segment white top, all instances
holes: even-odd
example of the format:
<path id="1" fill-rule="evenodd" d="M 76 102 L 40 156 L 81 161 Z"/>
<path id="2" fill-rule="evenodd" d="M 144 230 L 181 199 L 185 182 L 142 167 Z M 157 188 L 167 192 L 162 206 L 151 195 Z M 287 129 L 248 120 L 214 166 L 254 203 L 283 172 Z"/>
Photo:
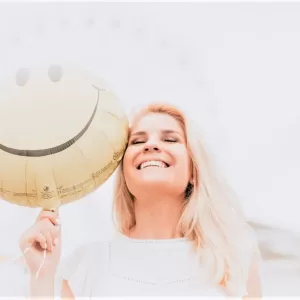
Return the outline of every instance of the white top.
<path id="1" fill-rule="evenodd" d="M 69 285 L 77 299 L 84 297 L 125 297 L 138 296 L 142 297 L 149 296 L 185 296 L 216 297 L 220 299 L 226 298 L 224 291 L 219 287 L 208 283 L 204 276 L 204 272 L 195 255 L 192 250 L 193 246 L 191 242 L 184 238 L 164 240 L 144 240 L 132 239 L 118 233 L 116 237 L 108 242 L 101 242 L 95 243 L 79 248 L 61 265 L 59 273 L 63 279 L 68 280 Z"/>

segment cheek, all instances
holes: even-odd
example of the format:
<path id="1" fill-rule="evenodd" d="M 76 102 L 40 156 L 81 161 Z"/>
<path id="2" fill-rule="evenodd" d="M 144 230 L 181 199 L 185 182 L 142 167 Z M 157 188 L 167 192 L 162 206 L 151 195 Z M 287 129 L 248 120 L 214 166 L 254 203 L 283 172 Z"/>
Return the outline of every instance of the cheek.
<path id="1" fill-rule="evenodd" d="M 132 149 L 127 149 L 124 155 L 123 160 L 123 170 L 125 178 L 126 180 L 126 177 L 130 177 L 130 173 L 132 173 L 133 169 L 132 169 L 133 167 L 134 151 L 130 150 Z"/>
<path id="2" fill-rule="evenodd" d="M 184 174 L 185 176 L 189 176 L 191 173 L 191 166 L 189 157 L 182 157 L 179 166 L 180 164 L 180 168 L 182 173 L 181 172 L 182 176 Z"/>
<path id="3" fill-rule="evenodd" d="M 130 160 L 130 154 L 129 156 L 128 151 L 126 151 L 123 158 L 123 162 L 121 163 L 123 163 L 123 167 L 124 173 L 127 172 Z"/>
<path id="4" fill-rule="evenodd" d="M 175 159 L 177 163 L 181 168 L 186 168 L 184 169 L 190 168 L 190 158 L 187 150 L 185 147 L 181 146 L 176 149 L 173 149 L 173 156 Z"/>
<path id="5" fill-rule="evenodd" d="M 188 177 L 188 179 L 190 178 L 191 174 L 191 160 L 187 152 L 186 151 L 182 151 L 178 157 L 177 162 L 178 160 L 178 171 L 182 176 L 182 178 Z"/>

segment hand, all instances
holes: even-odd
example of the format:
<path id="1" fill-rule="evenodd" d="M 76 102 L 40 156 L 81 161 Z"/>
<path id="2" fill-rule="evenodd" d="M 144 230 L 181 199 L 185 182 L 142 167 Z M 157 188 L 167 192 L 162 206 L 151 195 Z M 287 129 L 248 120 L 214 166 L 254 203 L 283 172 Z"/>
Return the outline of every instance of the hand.
<path id="1" fill-rule="evenodd" d="M 49 211 L 42 211 L 38 217 L 34 225 L 25 231 L 21 236 L 19 244 L 21 250 L 24 254 L 25 261 L 30 271 L 30 274 L 34 276 L 38 273 L 39 277 L 50 276 L 54 276 L 61 256 L 61 228 L 57 212 Z"/>

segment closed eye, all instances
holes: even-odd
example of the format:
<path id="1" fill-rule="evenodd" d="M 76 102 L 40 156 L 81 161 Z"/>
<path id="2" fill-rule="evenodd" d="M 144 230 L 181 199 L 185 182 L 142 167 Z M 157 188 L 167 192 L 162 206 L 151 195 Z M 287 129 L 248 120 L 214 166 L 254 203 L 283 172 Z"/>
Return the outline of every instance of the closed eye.
<path id="1" fill-rule="evenodd" d="M 144 143 L 146 141 L 140 140 L 133 140 L 133 142 L 132 140 L 130 144 L 132 144 L 132 145 Z"/>
<path id="2" fill-rule="evenodd" d="M 143 140 L 137 139 L 139 140 L 132 140 L 130 144 L 134 145 L 137 144 L 145 143 L 147 141 Z M 175 138 L 165 138 L 164 141 L 170 143 L 174 143 L 179 141 Z"/>
<path id="3" fill-rule="evenodd" d="M 177 139 L 173 138 L 166 138 L 165 141 L 168 142 L 174 143 L 177 142 Z"/>

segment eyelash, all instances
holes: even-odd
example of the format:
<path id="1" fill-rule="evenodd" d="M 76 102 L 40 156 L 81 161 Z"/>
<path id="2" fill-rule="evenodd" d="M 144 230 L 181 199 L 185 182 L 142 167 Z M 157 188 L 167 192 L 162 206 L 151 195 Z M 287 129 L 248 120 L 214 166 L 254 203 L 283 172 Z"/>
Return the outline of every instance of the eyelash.
<path id="1" fill-rule="evenodd" d="M 134 140 L 130 143 L 134 145 L 137 144 L 143 143 L 143 141 L 140 141 L 136 140 L 138 141 Z"/>
<path id="2" fill-rule="evenodd" d="M 177 142 L 177 139 L 173 138 L 166 138 L 165 141 L 168 142 L 173 143 Z"/>
<path id="3" fill-rule="evenodd" d="M 164 139 L 164 141 L 169 143 L 173 143 L 177 142 L 177 139 L 173 138 L 168 138 Z M 133 145 L 144 143 L 146 141 L 140 140 L 134 140 L 130 143 Z"/>

